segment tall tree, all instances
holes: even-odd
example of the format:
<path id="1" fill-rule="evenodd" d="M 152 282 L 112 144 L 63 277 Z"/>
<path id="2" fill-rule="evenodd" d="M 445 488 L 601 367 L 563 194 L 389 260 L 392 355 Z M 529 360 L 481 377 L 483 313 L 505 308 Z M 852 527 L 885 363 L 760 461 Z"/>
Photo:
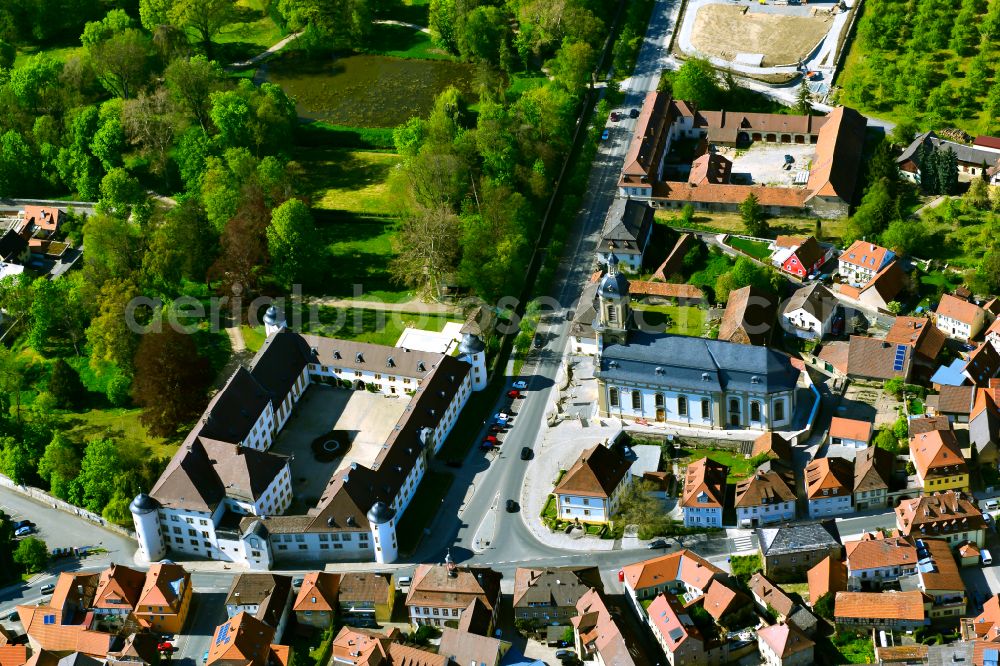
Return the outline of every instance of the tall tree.
<path id="1" fill-rule="evenodd" d="M 106 282 L 100 290 L 99 303 L 99 314 L 91 322 L 87 330 L 87 338 L 91 348 L 91 365 L 95 367 L 102 361 L 111 362 L 127 373 L 131 370 L 138 331 L 132 330 L 127 315 L 131 302 L 141 294 L 133 281 L 128 279 L 120 280 L 111 279 Z"/>
<path id="2" fill-rule="evenodd" d="M 709 61 L 697 58 L 693 58 L 685 61 L 672 79 L 673 94 L 674 98 L 694 103 L 699 109 L 715 109 L 721 94 L 715 70 Z"/>
<path id="3" fill-rule="evenodd" d="M 757 197 L 752 191 L 739 205 L 739 209 L 744 228 L 748 235 L 756 237 L 762 237 L 767 230 L 767 225 L 765 215 Z"/>
<path id="4" fill-rule="evenodd" d="M 208 60 L 205 56 L 197 55 L 188 59 L 182 58 L 176 59 L 169 64 L 165 72 L 165 80 L 172 99 L 196 120 L 203 130 L 208 128 L 211 93 L 221 88 L 224 77 L 222 70 L 216 62 Z"/>
<path id="5" fill-rule="evenodd" d="M 75 446 L 62 433 L 57 432 L 50 443 L 46 446 L 45 451 L 38 464 L 38 472 L 40 477 L 47 482 L 52 493 L 61 499 L 70 500 L 72 481 L 78 476 L 80 469 L 80 457 Z"/>
<path id="6" fill-rule="evenodd" d="M 161 331 L 144 335 L 135 356 L 135 376 L 132 390 L 133 400 L 143 408 L 142 421 L 152 434 L 160 436 L 174 435 L 178 428 L 196 418 L 203 406 L 205 392 L 211 380 L 211 372 L 208 362 L 199 355 L 192 337 L 181 333 L 168 326 Z"/>
<path id="7" fill-rule="evenodd" d="M 49 377 L 48 390 L 55 398 L 59 406 L 66 409 L 74 409 L 79 407 L 86 398 L 86 390 L 77 371 L 73 368 L 63 359 L 59 357 L 53 364 Z"/>
<path id="8" fill-rule="evenodd" d="M 314 264 L 315 254 L 313 240 L 317 235 L 312 215 L 308 207 L 300 200 L 293 197 L 272 211 L 271 223 L 266 232 L 269 253 L 272 261 L 272 272 L 276 280 L 285 287 L 289 287 L 294 283 L 306 280 L 308 271 Z"/>
<path id="9" fill-rule="evenodd" d="M 130 143 L 140 149 L 141 154 L 149 160 L 151 171 L 166 178 L 169 173 L 168 164 L 174 137 L 174 127 L 170 115 L 170 106 L 166 92 L 161 88 L 150 94 L 140 94 L 137 99 L 129 100 L 124 104 L 122 122 Z"/>
<path id="10" fill-rule="evenodd" d="M 211 40 L 224 26 L 232 21 L 235 13 L 235 4 L 230 0 L 174 0 L 167 12 L 167 19 L 175 26 L 193 31 L 205 54 L 211 57 L 213 45 Z"/>
<path id="11" fill-rule="evenodd" d="M 798 89 L 796 99 L 796 111 L 801 115 L 809 115 L 812 110 L 811 93 L 809 89 L 807 81 L 804 78 Z"/>
<path id="12" fill-rule="evenodd" d="M 433 207 L 417 206 L 416 210 L 401 223 L 396 242 L 396 255 L 390 263 L 391 274 L 397 282 L 436 294 L 444 276 L 454 268 L 459 252 L 460 220 L 449 207 L 440 205 Z"/>
<path id="13" fill-rule="evenodd" d="M 16 563 L 20 565 L 25 572 L 32 574 L 44 571 L 47 566 L 49 558 L 49 553 L 45 542 L 33 537 L 29 537 L 19 542 L 13 554 L 13 558 Z"/>
<path id="14" fill-rule="evenodd" d="M 80 473 L 73 482 L 73 503 L 83 507 L 94 513 L 101 513 L 113 496 L 125 470 L 117 443 L 110 439 L 99 439 L 88 442 L 80 466 Z"/>

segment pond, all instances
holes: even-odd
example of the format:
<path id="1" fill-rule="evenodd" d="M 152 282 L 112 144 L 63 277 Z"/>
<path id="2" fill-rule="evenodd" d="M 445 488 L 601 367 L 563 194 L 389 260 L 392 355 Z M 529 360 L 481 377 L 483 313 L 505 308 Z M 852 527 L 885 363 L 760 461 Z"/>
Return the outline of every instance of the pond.
<path id="1" fill-rule="evenodd" d="M 298 57 L 285 58 L 268 66 L 268 80 L 281 86 L 288 95 L 296 100 L 299 115 L 308 119 L 325 121 L 333 124 L 358 127 L 394 127 L 414 116 L 426 116 L 432 108 L 435 97 L 449 85 L 454 85 L 466 95 L 471 93 L 473 67 L 467 64 L 442 60 L 403 59 L 376 55 L 352 55 L 321 61 L 311 61 Z"/>

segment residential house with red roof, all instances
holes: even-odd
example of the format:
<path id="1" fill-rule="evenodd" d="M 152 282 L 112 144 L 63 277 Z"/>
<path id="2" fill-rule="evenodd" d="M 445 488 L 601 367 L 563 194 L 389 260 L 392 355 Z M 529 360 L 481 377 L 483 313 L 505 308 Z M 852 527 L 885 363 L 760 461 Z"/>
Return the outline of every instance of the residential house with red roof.
<path id="1" fill-rule="evenodd" d="M 113 563 L 110 567 L 101 572 L 92 607 L 95 614 L 109 621 L 123 622 L 135 609 L 140 601 L 146 578 L 146 573 Z"/>
<path id="2" fill-rule="evenodd" d="M 984 387 L 989 385 L 990 381 L 1000 376 L 1000 352 L 991 344 L 984 342 L 969 353 L 968 359 L 962 373 L 975 387 Z"/>
<path id="3" fill-rule="evenodd" d="M 814 651 L 815 643 L 793 625 L 781 622 L 762 628 L 757 631 L 758 648 L 761 656 L 761 663 L 767 666 L 808 666 L 814 663 Z"/>
<path id="4" fill-rule="evenodd" d="M 681 503 L 684 526 L 712 526 L 721 527 L 727 486 L 728 467 L 707 457 L 698 460 L 688 465 L 685 474 Z"/>
<path id="5" fill-rule="evenodd" d="M 723 317 L 720 323 L 718 339 L 736 343 L 766 346 L 770 341 L 776 326 L 777 304 L 772 294 L 752 286 L 747 286 L 730 292 Z"/>
<path id="6" fill-rule="evenodd" d="M 866 592 L 837 592 L 834 604 L 834 619 L 838 627 L 853 629 L 869 629 L 873 628 L 886 629 L 914 629 L 928 624 L 927 608 L 931 604 L 918 589 L 904 592 L 900 591 Z"/>
<path id="7" fill-rule="evenodd" d="M 209 646 L 208 657 L 205 663 L 209 666 L 288 666 L 292 650 L 288 646 L 272 644 L 275 629 L 244 611 L 216 628 Z"/>
<path id="8" fill-rule="evenodd" d="M 808 603 L 813 607 L 822 597 L 847 589 L 847 575 L 846 564 L 838 556 L 826 556 L 807 571 L 807 580 L 809 588 L 809 596 Z"/>
<path id="9" fill-rule="evenodd" d="M 838 272 L 851 286 L 862 287 L 871 281 L 873 277 L 895 259 L 895 253 L 886 248 L 858 239 L 838 257 Z"/>
<path id="10" fill-rule="evenodd" d="M 179 565 L 166 563 L 156 563 L 151 565 L 147 573 L 135 610 L 135 615 L 141 625 L 153 631 L 166 634 L 180 633 L 184 626 L 191 604 L 193 589 L 189 573 Z"/>
<path id="11" fill-rule="evenodd" d="M 985 341 L 989 343 L 998 351 L 1000 351 L 1000 317 L 997 317 L 990 325 L 985 335 Z"/>
<path id="12" fill-rule="evenodd" d="M 901 501 L 895 510 L 897 526 L 903 536 L 917 538 L 926 536 L 946 539 L 953 548 L 968 542 L 974 543 L 978 548 L 983 548 L 985 541 L 986 523 L 980 510 L 976 504 L 975 499 L 964 493 L 948 490 Z"/>
<path id="13" fill-rule="evenodd" d="M 960 632 L 962 640 L 970 641 L 975 640 L 987 641 L 994 643 L 1000 642 L 1000 594 L 992 594 L 982 605 L 982 611 L 976 617 L 965 617 L 960 620 Z"/>
<path id="14" fill-rule="evenodd" d="M 640 617 L 644 616 L 641 600 L 651 599 L 662 593 L 695 597 L 703 595 L 714 578 L 726 576 L 723 571 L 700 556 L 691 551 L 684 549 L 665 555 L 624 566 L 620 572 L 626 596 Z"/>
<path id="15" fill-rule="evenodd" d="M 560 520 L 575 521 L 581 523 L 600 524 L 609 522 L 616 512 L 621 495 L 632 482 L 631 463 L 620 450 L 597 444 L 583 452 L 578 459 L 562 477 L 553 490 L 557 505 L 557 514 Z"/>
<path id="16" fill-rule="evenodd" d="M 908 282 L 908 277 L 897 261 L 892 261 L 884 267 L 862 286 L 857 287 L 846 284 L 838 285 L 840 295 L 870 309 L 887 311 L 890 305 L 898 296 Z"/>
<path id="17" fill-rule="evenodd" d="M 886 336 L 886 341 L 893 344 L 902 344 L 912 347 L 914 356 L 930 363 L 936 359 L 945 343 L 946 337 L 927 317 L 897 316 Z"/>
<path id="18" fill-rule="evenodd" d="M 501 574 L 491 569 L 478 567 L 460 567 L 450 561 L 450 552 L 444 564 L 438 565 L 421 564 L 417 566 L 405 601 L 411 623 L 415 628 L 422 625 L 445 626 L 446 622 L 456 622 L 459 629 L 486 635 L 491 633 L 499 611 Z"/>
<path id="19" fill-rule="evenodd" d="M 945 293 L 941 298 L 935 311 L 935 325 L 947 336 L 964 342 L 968 342 L 975 338 L 986 324 L 986 312 L 976 304 L 964 299 Z"/>
<path id="20" fill-rule="evenodd" d="M 305 575 L 292 607 L 294 613 L 299 624 L 324 629 L 332 625 L 337 613 L 339 584 L 341 578 L 340 574 L 322 571 L 312 571 Z"/>
<path id="21" fill-rule="evenodd" d="M 805 480 L 810 518 L 828 517 L 852 512 L 853 484 L 853 465 L 845 459 L 838 457 L 816 458 L 805 467 Z"/>
<path id="22" fill-rule="evenodd" d="M 914 573 L 918 562 L 917 549 L 910 540 L 901 536 L 896 530 L 889 534 L 878 532 L 865 532 L 860 540 L 848 541 L 844 543 L 847 578 L 847 589 L 851 591 L 878 591 L 886 584 L 895 582 L 900 578 Z"/>
<path id="23" fill-rule="evenodd" d="M 868 447 L 871 442 L 873 431 L 873 422 L 840 417 L 832 417 L 829 433 L 829 445 L 844 446 L 856 449 L 862 449 Z"/>
<path id="24" fill-rule="evenodd" d="M 933 430 L 910 437 L 909 449 L 918 482 L 925 492 L 929 493 L 953 490 L 966 493 L 969 488 L 969 469 L 954 431 L 950 430 Z"/>
<path id="25" fill-rule="evenodd" d="M 974 400 L 969 419 L 969 436 L 972 449 L 978 463 L 995 465 L 1000 459 L 1000 379 L 993 379 L 987 387 L 980 387 L 975 389 Z"/>
<path id="26" fill-rule="evenodd" d="M 710 582 L 709 587 L 701 598 L 691 603 L 698 603 L 714 619 L 716 624 L 724 628 L 734 628 L 746 626 L 753 623 L 753 606 L 749 597 L 734 584 L 727 584 L 722 578 L 716 578 Z"/>
<path id="27" fill-rule="evenodd" d="M 651 666 L 652 660 L 648 658 L 640 642 L 631 630 L 630 624 L 621 620 L 618 609 L 610 606 L 602 593 L 595 589 L 591 589 L 581 597 L 577 604 L 577 615 L 570 620 L 573 628 L 576 652 L 582 659 L 609 666 Z"/>
<path id="28" fill-rule="evenodd" d="M 647 621 L 648 625 L 671 665 L 707 663 L 706 643 L 701 633 L 688 614 L 682 603 L 674 595 L 659 594 L 648 607 Z"/>

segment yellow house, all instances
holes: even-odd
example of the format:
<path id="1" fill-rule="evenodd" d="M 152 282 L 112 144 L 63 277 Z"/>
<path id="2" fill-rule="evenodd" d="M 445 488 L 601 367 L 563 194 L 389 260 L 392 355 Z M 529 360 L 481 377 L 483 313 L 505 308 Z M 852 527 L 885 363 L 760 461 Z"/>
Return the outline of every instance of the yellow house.
<path id="1" fill-rule="evenodd" d="M 170 634 L 181 633 L 191 604 L 192 590 L 190 575 L 179 564 L 152 564 L 146 575 L 145 582 L 133 614 L 142 626 L 157 633 Z"/>
<path id="2" fill-rule="evenodd" d="M 379 623 L 391 621 L 396 592 L 392 573 L 371 573 L 353 572 L 342 574 L 339 585 L 338 600 L 341 619 L 350 618 L 355 626 L 374 626 Z"/>
<path id="3" fill-rule="evenodd" d="M 969 492 L 969 470 L 953 431 L 949 430 L 935 430 L 915 435 L 910 438 L 910 455 L 915 468 L 918 481 L 925 493 L 931 493 L 949 490 Z"/>

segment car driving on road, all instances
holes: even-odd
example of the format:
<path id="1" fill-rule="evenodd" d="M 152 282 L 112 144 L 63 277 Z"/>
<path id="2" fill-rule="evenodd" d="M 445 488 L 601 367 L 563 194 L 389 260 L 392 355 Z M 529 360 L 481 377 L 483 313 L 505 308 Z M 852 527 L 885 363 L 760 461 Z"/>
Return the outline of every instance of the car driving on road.
<path id="1" fill-rule="evenodd" d="M 522 380 L 518 380 L 520 381 L 515 381 L 512 385 L 514 389 L 523 390 L 527 389 L 527 382 Z"/>

